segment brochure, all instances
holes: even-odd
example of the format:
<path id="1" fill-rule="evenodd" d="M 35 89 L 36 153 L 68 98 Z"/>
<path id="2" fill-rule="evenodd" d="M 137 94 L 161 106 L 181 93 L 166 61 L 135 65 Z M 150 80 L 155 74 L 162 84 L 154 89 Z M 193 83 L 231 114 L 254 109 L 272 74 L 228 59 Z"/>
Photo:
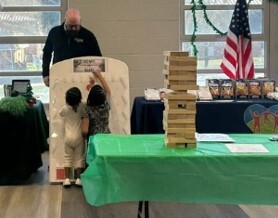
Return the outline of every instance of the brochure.
<path id="1" fill-rule="evenodd" d="M 265 153 L 270 152 L 261 144 L 225 144 L 225 145 L 231 152 L 236 153 Z"/>
<path id="2" fill-rule="evenodd" d="M 217 133 L 202 133 L 204 134 L 195 133 L 195 137 L 198 142 L 234 142 L 234 138 L 233 140 L 229 135 L 225 134 Z"/>

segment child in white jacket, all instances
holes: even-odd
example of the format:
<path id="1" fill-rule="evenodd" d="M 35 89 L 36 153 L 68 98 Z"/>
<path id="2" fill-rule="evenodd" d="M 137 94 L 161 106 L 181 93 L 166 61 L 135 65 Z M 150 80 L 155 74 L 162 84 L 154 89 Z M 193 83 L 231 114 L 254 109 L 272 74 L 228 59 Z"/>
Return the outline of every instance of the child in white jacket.
<path id="1" fill-rule="evenodd" d="M 64 161 L 65 179 L 63 183 L 63 187 L 70 187 L 71 184 L 70 179 L 70 172 L 72 167 L 74 167 L 77 177 L 75 184 L 79 186 L 82 186 L 80 175 L 82 173 L 85 166 L 85 142 L 81 130 L 82 119 L 86 117 L 85 109 L 85 105 L 82 101 L 82 95 L 80 90 L 76 87 L 71 87 L 73 88 L 68 89 L 65 96 L 66 104 L 62 108 L 60 114 L 63 120 L 63 127 L 64 148 L 65 146 L 64 155 Z"/>

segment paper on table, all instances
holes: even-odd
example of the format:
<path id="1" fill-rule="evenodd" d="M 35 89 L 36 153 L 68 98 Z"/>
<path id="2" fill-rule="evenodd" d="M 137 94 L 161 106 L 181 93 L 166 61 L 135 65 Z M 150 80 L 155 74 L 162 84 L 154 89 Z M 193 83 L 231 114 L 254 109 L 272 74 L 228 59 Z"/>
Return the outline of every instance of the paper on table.
<path id="1" fill-rule="evenodd" d="M 228 149 L 232 152 L 237 153 L 265 153 L 270 152 L 261 144 L 225 144 Z"/>
<path id="2" fill-rule="evenodd" d="M 195 133 L 195 137 L 197 141 L 202 142 L 200 141 L 209 142 L 234 142 L 234 140 L 229 136 L 225 134 L 215 133 L 205 133 L 203 134 Z"/>
<path id="3" fill-rule="evenodd" d="M 154 89 L 148 88 L 144 90 L 144 95 L 146 100 L 150 100 L 155 101 L 161 100 L 160 95 L 160 91 L 158 89 Z"/>

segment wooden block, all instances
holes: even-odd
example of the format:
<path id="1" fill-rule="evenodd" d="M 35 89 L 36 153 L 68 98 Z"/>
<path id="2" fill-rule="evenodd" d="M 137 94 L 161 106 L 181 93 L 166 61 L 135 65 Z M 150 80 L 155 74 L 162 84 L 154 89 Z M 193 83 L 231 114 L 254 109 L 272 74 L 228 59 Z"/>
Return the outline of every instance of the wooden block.
<path id="1" fill-rule="evenodd" d="M 183 104 L 168 104 L 164 107 L 167 109 L 172 110 L 177 110 L 181 109 L 191 111 L 189 110 L 196 111 L 196 103 L 191 103 L 193 104 L 185 104 L 187 105 Z"/>
<path id="2" fill-rule="evenodd" d="M 194 133 L 194 137 L 195 136 L 196 128 L 168 128 L 165 130 L 165 134 L 170 133 L 185 133 L 189 132 L 190 133 Z"/>
<path id="3" fill-rule="evenodd" d="M 164 102 L 165 108 L 166 110 L 181 109 L 193 110 L 196 111 L 196 100 L 193 100 L 171 99 L 164 98 Z"/>
<path id="4" fill-rule="evenodd" d="M 165 119 L 166 118 L 169 120 L 173 120 L 177 119 L 175 120 L 186 119 L 195 119 L 196 115 L 195 114 L 191 115 L 177 114 L 170 114 L 166 113 L 165 115 Z"/>
<path id="5" fill-rule="evenodd" d="M 166 79 L 171 82 L 172 81 L 192 81 L 196 82 L 196 80 L 197 82 L 196 77 L 197 79 L 196 74 L 187 74 L 189 75 L 185 74 L 187 75 L 165 75 L 164 79 Z"/>
<path id="6" fill-rule="evenodd" d="M 165 130 L 165 134 L 168 135 L 178 136 L 188 138 L 195 138 L 196 128 L 168 128 Z"/>
<path id="7" fill-rule="evenodd" d="M 165 131 L 170 128 L 186 128 L 184 129 L 189 128 L 196 128 L 196 123 L 169 123 L 165 120 L 163 120 L 163 127 Z"/>
<path id="8" fill-rule="evenodd" d="M 191 105 L 196 105 L 196 99 L 189 100 L 183 99 L 170 99 L 164 98 L 164 103 L 165 107 L 167 110 L 178 109 L 189 109 L 187 108 Z M 174 106 L 174 108 L 172 107 L 170 106 Z"/>
<path id="9" fill-rule="evenodd" d="M 169 143 L 167 139 L 167 137 L 165 137 L 164 140 L 165 146 L 171 148 L 186 148 L 186 144 L 184 143 Z"/>
<path id="10" fill-rule="evenodd" d="M 167 128 L 165 133 L 165 134 L 167 138 L 181 138 L 190 139 L 194 139 L 195 141 L 195 132 L 193 133 L 194 132 L 184 133 L 169 133 L 167 130 L 168 130 Z"/>
<path id="11" fill-rule="evenodd" d="M 168 115 L 175 114 L 191 115 L 196 115 L 196 110 L 192 110 L 180 109 L 165 109 L 164 112 L 165 110 Z"/>
<path id="12" fill-rule="evenodd" d="M 173 81 L 169 81 L 169 84 L 173 85 L 171 86 L 176 85 L 182 85 L 185 86 L 183 85 L 190 86 L 196 86 L 196 81 L 192 81 L 178 80 L 171 80 Z"/>
<path id="13" fill-rule="evenodd" d="M 189 76 L 188 79 L 184 79 L 188 76 L 182 77 L 181 79 L 174 78 L 167 75 L 164 75 L 164 80 L 165 82 L 166 80 L 168 81 L 164 83 L 167 84 L 178 84 L 187 85 L 185 84 L 192 85 L 196 85 L 197 83 L 196 76 L 195 78 L 193 77 L 189 78 Z M 172 78 L 174 79 L 171 79 Z"/>
<path id="14" fill-rule="evenodd" d="M 169 138 L 168 136 L 167 141 L 168 139 L 168 143 L 196 143 L 196 140 L 194 139 L 180 138 L 175 137 L 173 138 Z"/>
<path id="15" fill-rule="evenodd" d="M 172 122 L 166 119 L 164 119 L 162 120 L 163 128 L 166 131 L 164 132 L 168 132 L 169 129 L 194 129 L 196 128 L 196 124 L 195 120 L 187 120 L 183 122 Z M 195 130 L 194 133 L 195 135 Z M 191 133 L 193 133 L 192 131 Z"/>
<path id="16" fill-rule="evenodd" d="M 182 138 L 172 137 L 174 138 L 170 137 L 166 137 L 166 142 L 169 143 L 196 143 L 196 139 L 190 139 Z"/>
<path id="17" fill-rule="evenodd" d="M 177 120 L 175 119 L 171 120 L 173 119 L 168 119 L 167 122 L 169 124 L 195 124 L 195 119 L 181 119 Z"/>
<path id="18" fill-rule="evenodd" d="M 174 91 L 180 91 L 193 90 L 197 90 L 199 89 L 198 85 L 174 85 L 176 84 L 172 85 L 170 84 L 166 81 L 164 81 L 164 87 L 168 89 L 170 89 Z"/>
<path id="19" fill-rule="evenodd" d="M 165 57 L 164 60 L 163 64 L 167 66 L 197 66 L 197 61 L 189 58 L 177 57 Z"/>
<path id="20" fill-rule="evenodd" d="M 165 56 L 188 56 L 189 54 L 189 52 L 174 51 L 164 51 L 163 54 Z"/>
<path id="21" fill-rule="evenodd" d="M 192 118 L 184 119 L 170 119 L 166 116 L 164 116 L 163 119 L 163 124 L 164 122 L 166 123 L 165 128 L 166 128 L 165 130 L 169 128 L 169 127 L 174 128 L 180 128 L 180 126 L 184 125 L 185 126 L 181 128 L 183 129 L 192 129 L 192 127 L 195 128 L 196 122 L 196 121 L 195 117 L 191 119 Z M 192 124 L 191 125 L 193 126 L 186 126 L 188 125 Z M 195 131 L 194 132 L 195 134 Z"/>
<path id="22" fill-rule="evenodd" d="M 196 110 L 196 103 L 192 104 L 184 104 L 181 102 L 182 103 L 174 104 L 168 104 L 167 107 L 168 108 L 171 110 L 173 109 L 177 109 L 181 108 L 189 110 Z"/>
<path id="23" fill-rule="evenodd" d="M 197 143 L 187 143 L 186 146 L 188 148 L 195 148 L 197 145 Z"/>
<path id="24" fill-rule="evenodd" d="M 168 80 L 164 80 L 164 84 L 173 88 L 171 89 L 175 91 L 176 90 L 198 90 L 199 88 L 197 84 L 196 86 L 196 83 L 188 85 L 184 84 L 184 85 L 173 84 Z"/>
<path id="25" fill-rule="evenodd" d="M 164 78 L 165 85 L 166 84 L 168 84 L 173 86 L 174 85 L 181 85 L 194 86 L 196 85 L 196 81 L 190 80 L 192 81 L 188 80 L 169 80 L 166 78 Z"/>
<path id="26" fill-rule="evenodd" d="M 186 148 L 186 144 L 182 143 L 165 143 L 166 147 L 171 148 Z"/>
<path id="27" fill-rule="evenodd" d="M 196 143 L 170 143 L 172 144 L 168 143 L 169 144 L 165 143 L 166 147 L 171 148 L 186 148 L 184 149 L 190 148 L 194 148 L 196 147 Z"/>
<path id="28" fill-rule="evenodd" d="M 172 56 L 164 55 L 164 61 L 166 61 L 170 63 L 172 63 L 172 61 L 183 62 L 188 62 L 197 63 L 197 58 L 194 56 Z"/>
<path id="29" fill-rule="evenodd" d="M 196 142 L 192 143 L 170 143 L 168 139 L 165 137 L 164 142 L 166 147 L 173 148 L 194 148 L 198 145 L 197 144 Z"/>
<path id="30" fill-rule="evenodd" d="M 165 106 L 167 103 L 168 105 L 173 104 L 181 104 L 185 105 L 190 104 L 196 104 L 196 96 L 195 99 L 181 99 L 183 98 L 177 99 L 169 99 L 166 97 L 164 98 L 164 102 Z"/>
<path id="31" fill-rule="evenodd" d="M 164 60 L 163 64 L 166 66 L 184 66 L 191 67 L 189 66 L 194 67 L 191 69 L 195 69 L 196 68 L 193 68 L 197 66 L 197 62 L 195 61 L 188 60 L 184 59 L 186 60 Z"/>
<path id="32" fill-rule="evenodd" d="M 171 75 L 175 76 L 173 75 L 186 76 L 192 76 L 196 77 L 196 73 L 198 73 L 194 70 L 195 71 L 183 70 L 171 70 L 163 69 L 162 73 L 165 75 Z"/>
<path id="33" fill-rule="evenodd" d="M 165 93 L 164 95 L 164 99 L 167 99 L 168 102 L 171 102 L 173 100 L 183 100 L 190 101 L 190 100 L 195 102 L 196 98 L 196 96 L 192 94 L 186 93 Z"/>
<path id="34" fill-rule="evenodd" d="M 183 66 L 177 65 L 179 66 L 173 65 L 165 65 L 164 63 L 163 69 L 170 71 L 195 71 L 196 73 L 197 69 L 197 66 Z"/>
<path id="35" fill-rule="evenodd" d="M 167 113 L 164 109 L 163 114 L 163 119 L 172 120 L 188 119 L 194 119 L 196 118 L 196 114 L 171 114 Z"/>

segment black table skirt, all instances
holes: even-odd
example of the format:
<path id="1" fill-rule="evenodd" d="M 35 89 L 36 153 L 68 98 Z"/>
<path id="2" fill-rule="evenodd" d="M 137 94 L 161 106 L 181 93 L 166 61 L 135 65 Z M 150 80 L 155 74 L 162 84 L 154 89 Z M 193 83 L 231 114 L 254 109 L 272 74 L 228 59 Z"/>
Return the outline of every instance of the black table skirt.
<path id="1" fill-rule="evenodd" d="M 43 108 L 43 104 L 39 101 L 32 107 L 28 108 L 23 117 L 15 117 L 7 112 L 0 112 L 0 134 L 1 142 L 0 165 L 0 185 L 20 184 L 27 180 L 31 175 L 35 171 L 42 166 L 42 162 L 41 153 L 48 149 L 47 141 L 49 130 L 48 122 Z"/>
<path id="2" fill-rule="evenodd" d="M 276 116 L 275 114 L 278 110 L 278 101 L 267 99 L 250 99 L 246 100 L 238 100 L 228 101 L 230 100 L 204 102 L 200 101 L 196 101 L 196 131 L 200 133 L 253 133 L 253 123 L 251 111 L 253 112 L 257 111 L 261 117 L 261 128 L 259 133 L 278 133 L 278 112 Z M 134 99 L 131 117 L 131 134 L 149 134 L 164 133 L 162 121 L 163 121 L 163 117 L 164 103 L 161 101 L 147 101 L 142 97 L 137 97 Z M 277 124 L 277 129 L 274 131 L 275 123 Z"/>

